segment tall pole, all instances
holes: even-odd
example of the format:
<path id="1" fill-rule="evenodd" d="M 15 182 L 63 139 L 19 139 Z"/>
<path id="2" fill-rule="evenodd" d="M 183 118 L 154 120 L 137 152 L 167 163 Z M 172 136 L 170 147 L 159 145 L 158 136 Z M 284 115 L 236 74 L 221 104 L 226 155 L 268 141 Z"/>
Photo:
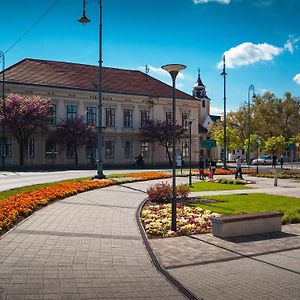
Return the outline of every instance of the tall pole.
<path id="1" fill-rule="evenodd" d="M 94 177 L 100 179 L 106 177 L 103 173 L 103 155 L 102 148 L 103 142 L 102 119 L 102 0 L 99 0 L 99 59 L 98 64 L 99 62 L 98 73 L 98 107 L 97 130 L 97 166 L 97 175 Z M 86 16 L 85 12 L 86 0 L 83 0 L 83 16 L 78 20 L 80 23 L 85 24 L 89 23 L 90 21 Z"/>
<path id="2" fill-rule="evenodd" d="M 187 67 L 183 65 L 173 64 L 169 64 L 171 65 L 165 65 L 161 68 L 167 71 L 168 71 L 171 76 L 172 80 L 172 191 L 171 214 L 171 230 L 175 232 L 176 232 L 176 177 L 176 113 L 175 84 L 176 78 L 179 72 Z"/>
<path id="3" fill-rule="evenodd" d="M 103 154 L 102 149 L 103 141 L 102 120 L 102 0 L 99 0 L 99 62 L 98 91 L 98 140 L 97 138 L 98 144 L 98 154 L 97 169 L 97 173 L 96 177 L 101 179 L 105 177 L 103 173 Z"/>
<path id="4" fill-rule="evenodd" d="M 192 176 L 191 161 L 191 157 L 192 153 L 191 149 L 192 145 L 191 132 L 192 121 L 190 119 L 189 124 L 189 186 L 192 186 Z"/>
<path id="5" fill-rule="evenodd" d="M 5 108 L 6 110 L 5 103 L 5 58 L 4 51 L 3 53 L 0 49 L 0 57 L 2 57 L 2 115 L 3 119 L 5 116 Z M 3 121 L 2 120 L 1 133 L 1 162 L 2 170 L 4 170 L 5 166 L 5 157 L 6 147 L 5 130 L 5 126 Z"/>
<path id="6" fill-rule="evenodd" d="M 226 161 L 227 163 L 227 147 L 226 130 L 226 75 L 227 75 L 226 71 L 225 54 L 223 57 L 223 70 L 221 74 L 219 75 L 223 76 L 224 80 L 224 122 L 223 120 L 224 128 L 224 152 L 223 163 L 223 167 L 224 169 L 227 168 Z"/>
<path id="7" fill-rule="evenodd" d="M 250 85 L 248 89 L 248 143 L 247 154 L 248 170 L 250 167 L 250 141 L 251 125 L 251 113 L 250 96 L 250 91 L 252 90 L 254 95 L 254 85 Z"/>

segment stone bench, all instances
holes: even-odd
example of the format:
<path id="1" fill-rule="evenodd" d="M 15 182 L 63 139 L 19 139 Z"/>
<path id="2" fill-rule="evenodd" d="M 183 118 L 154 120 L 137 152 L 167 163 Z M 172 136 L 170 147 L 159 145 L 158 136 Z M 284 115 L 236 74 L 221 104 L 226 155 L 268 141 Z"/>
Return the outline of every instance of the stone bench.
<path id="1" fill-rule="evenodd" d="M 239 215 L 225 216 L 212 218 L 212 231 L 213 235 L 221 238 L 248 235 L 264 233 L 275 232 L 281 231 L 281 218 L 283 215 L 283 213 L 275 212 L 261 212 L 263 213 L 243 214 Z"/>

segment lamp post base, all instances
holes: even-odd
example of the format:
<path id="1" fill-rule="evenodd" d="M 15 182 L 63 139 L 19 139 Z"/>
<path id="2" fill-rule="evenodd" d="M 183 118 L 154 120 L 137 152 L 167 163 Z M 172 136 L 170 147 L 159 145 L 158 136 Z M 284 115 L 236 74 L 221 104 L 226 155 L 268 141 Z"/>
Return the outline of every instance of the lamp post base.
<path id="1" fill-rule="evenodd" d="M 106 177 L 104 174 L 100 175 L 102 174 L 98 174 L 94 176 L 93 179 L 105 179 Z"/>

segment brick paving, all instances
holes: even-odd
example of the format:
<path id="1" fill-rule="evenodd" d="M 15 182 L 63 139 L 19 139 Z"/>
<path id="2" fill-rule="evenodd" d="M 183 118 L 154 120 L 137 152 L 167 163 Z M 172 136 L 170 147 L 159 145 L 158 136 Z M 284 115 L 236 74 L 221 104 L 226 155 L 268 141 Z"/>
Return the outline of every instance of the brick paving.
<path id="1" fill-rule="evenodd" d="M 145 197 L 145 191 L 150 182 L 140 182 L 119 186 L 115 186 L 80 194 L 54 203 L 38 211 L 0 239 L 0 299 L 174 299 L 186 298 L 163 276 L 154 267 L 144 244 L 135 219 L 136 210 Z M 282 233 L 263 235 L 225 240 L 214 237 L 210 234 L 176 238 L 150 240 L 150 244 L 162 266 L 176 279 L 200 299 L 300 299 L 300 224 L 283 226 Z M 294 181 L 278 181 L 277 193 L 282 193 L 286 190 L 295 189 L 295 194 L 299 193 L 299 189 Z M 266 180 L 259 188 L 260 192 L 271 188 L 273 180 Z M 177 182 L 186 182 L 187 178 L 180 178 Z"/>
<path id="2" fill-rule="evenodd" d="M 156 270 L 151 262 L 140 234 L 135 217 L 137 207 L 145 197 L 145 193 L 140 191 L 119 186 L 115 186 L 83 193 L 54 203 L 40 210 L 0 239 L 0 299 L 14 299 L 18 300 L 27 299 L 184 299 L 177 289 Z M 136 188 L 144 187 L 144 184 L 135 183 L 129 186 Z"/>

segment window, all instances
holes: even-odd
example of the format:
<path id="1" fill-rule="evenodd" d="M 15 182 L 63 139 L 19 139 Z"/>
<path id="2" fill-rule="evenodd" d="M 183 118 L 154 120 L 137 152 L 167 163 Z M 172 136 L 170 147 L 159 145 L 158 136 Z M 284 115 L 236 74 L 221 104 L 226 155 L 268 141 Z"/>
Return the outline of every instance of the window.
<path id="1" fill-rule="evenodd" d="M 90 145 L 86 145 L 86 156 L 87 160 L 89 160 L 91 164 L 95 164 L 96 158 L 96 149 L 95 147 Z"/>
<path id="2" fill-rule="evenodd" d="M 166 122 L 171 124 L 173 119 L 172 112 L 166 112 Z"/>
<path id="3" fill-rule="evenodd" d="M 110 158 L 110 159 L 114 158 L 115 150 L 115 142 L 113 141 L 105 141 L 105 158 Z"/>
<path id="4" fill-rule="evenodd" d="M 24 148 L 24 156 L 30 157 L 34 157 L 34 139 L 30 139 L 25 143 Z"/>
<path id="5" fill-rule="evenodd" d="M 50 108 L 50 122 L 48 123 L 52 124 L 56 124 L 56 114 L 57 110 L 56 108 L 56 104 L 52 104 L 52 106 Z"/>
<path id="6" fill-rule="evenodd" d="M 184 129 L 188 129 L 188 125 L 189 115 L 190 114 L 184 113 L 182 115 L 182 125 Z"/>
<path id="7" fill-rule="evenodd" d="M 126 128 L 132 127 L 133 123 L 133 117 L 132 110 L 128 109 L 124 109 L 124 127 L 128 127 Z"/>
<path id="8" fill-rule="evenodd" d="M 4 137 L 3 139 L 1 136 L 0 141 L 0 157 L 11 157 L 11 138 Z"/>
<path id="9" fill-rule="evenodd" d="M 56 148 L 56 144 L 53 142 L 47 139 L 45 142 L 45 155 L 46 157 L 50 157 L 51 158 L 56 156 L 57 152 Z"/>
<path id="10" fill-rule="evenodd" d="M 185 157 L 189 157 L 189 142 L 182 142 L 182 156 Z"/>
<path id="11" fill-rule="evenodd" d="M 205 105 L 205 100 L 203 98 L 202 102 L 202 106 L 204 109 Z"/>
<path id="12" fill-rule="evenodd" d="M 115 127 L 115 109 L 113 108 L 106 108 L 106 127 Z"/>
<path id="13" fill-rule="evenodd" d="M 67 105 L 67 119 L 73 120 L 77 119 L 77 106 L 73 105 Z"/>
<path id="14" fill-rule="evenodd" d="M 67 144 L 66 153 L 67 159 L 74 159 L 75 157 L 75 149 L 73 145 L 69 144 Z"/>
<path id="15" fill-rule="evenodd" d="M 96 126 L 96 107 L 87 107 L 86 116 L 87 125 Z"/>
<path id="16" fill-rule="evenodd" d="M 149 151 L 150 153 L 149 149 L 150 151 L 149 146 L 149 142 L 142 142 L 141 145 L 141 153 L 142 157 L 149 157 Z"/>
<path id="17" fill-rule="evenodd" d="M 149 111 L 147 110 L 142 110 L 141 113 L 141 128 L 145 127 L 147 122 L 149 119 Z"/>
<path id="18" fill-rule="evenodd" d="M 132 156 L 132 142 L 127 140 L 126 142 L 125 140 L 124 147 L 124 154 L 125 158 L 131 158 Z"/>

